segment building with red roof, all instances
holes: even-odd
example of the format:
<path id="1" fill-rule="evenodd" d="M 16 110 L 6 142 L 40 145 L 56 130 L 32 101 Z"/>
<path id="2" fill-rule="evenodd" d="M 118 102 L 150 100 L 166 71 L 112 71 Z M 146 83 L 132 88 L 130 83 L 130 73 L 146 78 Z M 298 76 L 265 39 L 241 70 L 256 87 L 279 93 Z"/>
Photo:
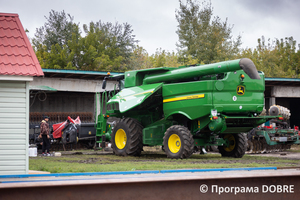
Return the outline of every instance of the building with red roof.
<path id="1" fill-rule="evenodd" d="M 33 76 L 44 76 L 43 72 L 36 56 L 28 39 L 23 27 L 17 14 L 0 13 L 0 147 L 0 174 L 28 174 L 28 146 L 29 124 L 29 82 L 33 80 Z"/>
<path id="2" fill-rule="evenodd" d="M 17 14 L 12 14 L 0 13 L 0 74 L 3 75 L 33 76 L 44 76 L 43 72 L 36 56 L 33 50 L 29 41 L 22 25 Z"/>

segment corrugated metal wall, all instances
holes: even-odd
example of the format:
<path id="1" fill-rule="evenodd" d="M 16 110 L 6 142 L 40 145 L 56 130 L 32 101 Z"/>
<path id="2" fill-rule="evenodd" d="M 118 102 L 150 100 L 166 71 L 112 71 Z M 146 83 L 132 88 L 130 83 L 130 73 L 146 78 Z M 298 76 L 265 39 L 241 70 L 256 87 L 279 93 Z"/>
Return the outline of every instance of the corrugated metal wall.
<path id="1" fill-rule="evenodd" d="M 0 174 L 24 174 L 28 173 L 28 130 L 29 100 L 28 87 L 28 83 L 21 81 L 0 81 Z"/>

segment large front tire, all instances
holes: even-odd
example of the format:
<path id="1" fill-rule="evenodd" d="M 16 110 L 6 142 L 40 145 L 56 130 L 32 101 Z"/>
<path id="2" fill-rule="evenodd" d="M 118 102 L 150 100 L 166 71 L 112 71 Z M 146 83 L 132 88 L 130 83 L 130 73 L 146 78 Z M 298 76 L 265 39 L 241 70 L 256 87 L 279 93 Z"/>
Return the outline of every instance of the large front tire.
<path id="1" fill-rule="evenodd" d="M 229 157 L 242 158 L 246 151 L 247 147 L 247 143 L 246 138 L 244 135 L 245 134 L 239 133 L 241 134 L 227 134 L 223 136 L 224 139 L 228 141 L 228 147 L 227 145 L 219 146 L 219 151 L 223 157 Z"/>
<path id="2" fill-rule="evenodd" d="M 143 148 L 142 131 L 143 127 L 142 126 L 137 120 L 130 118 L 124 118 L 126 119 L 121 119 L 114 128 L 112 134 L 112 146 L 114 154 L 121 156 L 128 156 L 126 155 L 138 156 L 140 155 Z"/>
<path id="3" fill-rule="evenodd" d="M 193 153 L 194 146 L 194 142 L 193 137 L 189 130 L 185 127 L 180 125 L 174 125 L 170 127 L 169 127 L 165 133 L 164 140 L 163 142 L 165 151 L 167 155 L 167 157 L 176 159 L 181 158 L 186 158 L 190 157 Z"/>

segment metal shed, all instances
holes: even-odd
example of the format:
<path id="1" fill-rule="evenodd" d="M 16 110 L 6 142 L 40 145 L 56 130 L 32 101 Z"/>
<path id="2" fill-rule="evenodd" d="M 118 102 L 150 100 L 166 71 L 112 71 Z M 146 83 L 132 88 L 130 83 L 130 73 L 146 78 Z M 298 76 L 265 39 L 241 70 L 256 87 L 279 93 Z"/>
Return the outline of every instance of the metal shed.
<path id="1" fill-rule="evenodd" d="M 42 76 L 44 75 L 34 52 L 32 48 L 17 14 L 0 13 L 0 174 L 27 174 L 29 166 L 28 153 L 29 115 L 29 82 L 33 80 L 33 76 Z"/>

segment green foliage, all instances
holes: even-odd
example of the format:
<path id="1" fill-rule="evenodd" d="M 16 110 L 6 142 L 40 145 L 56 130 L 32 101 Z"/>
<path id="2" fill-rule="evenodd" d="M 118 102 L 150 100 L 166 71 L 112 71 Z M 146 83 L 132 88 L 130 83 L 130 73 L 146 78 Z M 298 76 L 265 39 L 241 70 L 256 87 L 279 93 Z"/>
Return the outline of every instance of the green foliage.
<path id="1" fill-rule="evenodd" d="M 47 21 L 43 27 L 37 29 L 33 43 L 36 54 L 42 68 L 67 69 L 93 70 L 102 71 L 124 71 L 130 68 L 130 59 L 133 54 L 133 50 L 137 42 L 132 34 L 133 31 L 131 25 L 127 23 L 121 24 L 104 23 L 100 21 L 96 23 L 92 22 L 88 26 L 84 24 L 83 28 L 85 33 L 84 37 L 81 36 L 79 26 L 72 22 L 74 18 L 69 15 L 66 15 L 64 11 L 58 12 L 51 10 L 49 18 L 46 17 Z"/>
<path id="2" fill-rule="evenodd" d="M 233 26 L 228 26 L 227 19 L 223 23 L 218 16 L 213 17 L 213 9 L 210 0 L 208 4 L 205 0 L 201 5 L 197 0 L 187 0 L 185 4 L 180 0 L 180 9 L 176 11 L 176 18 L 179 24 L 178 28 L 177 33 L 179 37 L 179 41 L 177 44 L 180 50 L 180 57 L 183 62 L 191 55 L 193 59 L 197 59 L 198 63 L 203 63 L 207 64 L 209 63 L 222 61 L 226 60 L 231 59 L 239 52 L 239 47 L 241 44 L 241 36 L 238 36 L 236 40 L 232 39 L 231 33 Z"/>
<path id="3" fill-rule="evenodd" d="M 60 12 L 59 12 L 52 10 L 49 13 L 49 18 L 45 17 L 47 21 L 42 27 L 36 29 L 35 37 L 32 41 L 34 46 L 36 46 L 45 45 L 47 50 L 47 51 L 51 51 L 52 47 L 52 46 L 57 44 L 61 47 L 63 47 L 63 45 L 67 45 L 69 40 L 71 40 L 74 33 L 78 35 L 80 34 L 77 24 L 73 23 L 74 18 L 70 14 L 66 14 L 64 11 Z"/>
<path id="4" fill-rule="evenodd" d="M 265 42 L 265 38 L 263 37 L 258 39 L 258 46 L 254 50 L 250 49 L 246 49 L 241 52 L 240 57 L 247 57 L 251 59 L 255 64 L 259 70 L 263 71 L 267 77 L 273 77 L 294 78 L 300 78 L 299 69 L 300 71 L 300 51 L 296 49 L 296 41 L 291 37 L 283 39 L 278 40 L 278 39 L 274 40 L 268 39 L 267 43 Z"/>
<path id="5" fill-rule="evenodd" d="M 92 22 L 91 22 L 88 28 L 85 24 L 84 29 L 86 36 L 80 40 L 81 54 L 81 61 L 79 64 L 82 70 L 95 70 L 100 71 L 104 70 L 113 71 L 120 71 L 121 62 L 123 58 L 119 53 L 121 48 L 117 48 L 116 45 L 117 41 L 115 36 L 109 36 Z"/>
<path id="6" fill-rule="evenodd" d="M 131 25 L 127 23 L 122 24 L 98 21 L 99 22 L 92 22 L 88 25 L 83 25 L 84 36 L 81 35 L 81 31 L 78 24 L 74 23 L 74 17 L 64 12 L 51 11 L 44 26 L 36 29 L 35 37 L 32 40 L 34 50 L 42 68 L 90 70 L 124 72 L 122 71 L 161 67 L 177 67 L 183 65 L 205 64 L 246 57 L 252 59 L 258 69 L 264 72 L 267 77 L 275 77 L 300 78 L 300 51 L 295 40 L 291 37 L 273 40 L 269 39 L 265 41 L 264 37 L 258 39 L 258 44 L 256 48 L 252 49 L 240 49 L 241 41 L 240 35 L 234 41 L 231 34 L 233 26 L 228 25 L 227 18 L 224 22 L 217 16 L 213 16 L 213 8 L 211 2 L 204 1 L 200 4 L 198 0 L 186 0 L 184 5 L 183 0 L 179 0 L 180 8 L 176 12 L 176 18 L 179 23 L 177 33 L 179 37 L 178 46 L 178 52 L 169 52 L 160 48 L 154 54 L 149 55 L 145 49 L 138 45 Z"/>
<path id="7" fill-rule="evenodd" d="M 104 33 L 106 37 L 113 38 L 114 38 L 116 42 L 112 45 L 113 48 L 120 49 L 117 53 L 118 56 L 122 56 L 124 58 L 122 62 L 122 64 L 128 64 L 129 57 L 131 56 L 138 40 L 135 39 L 135 35 L 133 35 L 133 30 L 131 25 L 127 23 L 119 24 L 117 21 L 114 25 L 110 22 L 105 23 L 100 20 L 99 22 L 92 24 Z"/>
<path id="8" fill-rule="evenodd" d="M 129 62 L 130 64 L 127 68 L 131 70 L 135 70 L 148 68 L 152 68 L 153 66 L 151 62 L 150 61 L 149 56 L 147 52 L 143 47 L 137 46 L 136 46 L 133 51 L 132 55 L 129 58 Z"/>

